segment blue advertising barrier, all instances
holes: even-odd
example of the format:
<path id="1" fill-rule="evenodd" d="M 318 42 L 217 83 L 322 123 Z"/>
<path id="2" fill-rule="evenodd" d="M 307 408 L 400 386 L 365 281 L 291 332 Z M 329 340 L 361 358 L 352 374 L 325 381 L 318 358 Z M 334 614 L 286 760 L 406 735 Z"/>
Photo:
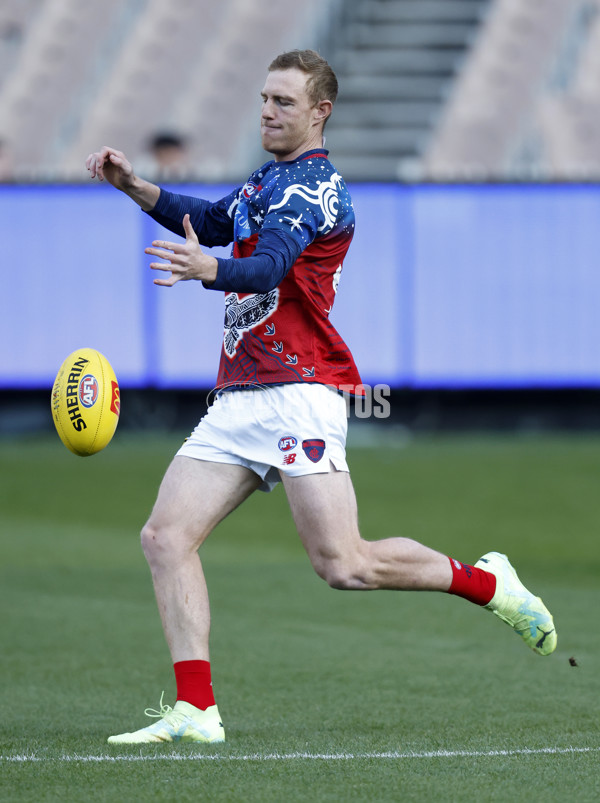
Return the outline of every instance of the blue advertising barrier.
<path id="1" fill-rule="evenodd" d="M 596 263 L 600 247 L 600 187 L 592 185 L 359 185 L 351 186 L 357 221 L 355 237 L 343 269 L 331 318 L 353 352 L 365 383 L 414 388 L 600 387 L 600 271 Z M 0 388 L 48 388 L 65 356 L 82 345 L 97 348 L 109 358 L 123 387 L 208 388 L 214 385 L 222 335 L 223 297 L 195 283 L 178 283 L 174 288 L 155 287 L 144 247 L 166 232 L 120 193 L 107 186 L 0 186 L 3 276 L 0 291 Z M 231 187 L 184 185 L 173 190 L 214 200 L 226 194 Z M 217 248 L 212 253 L 228 256 L 229 249 Z"/>

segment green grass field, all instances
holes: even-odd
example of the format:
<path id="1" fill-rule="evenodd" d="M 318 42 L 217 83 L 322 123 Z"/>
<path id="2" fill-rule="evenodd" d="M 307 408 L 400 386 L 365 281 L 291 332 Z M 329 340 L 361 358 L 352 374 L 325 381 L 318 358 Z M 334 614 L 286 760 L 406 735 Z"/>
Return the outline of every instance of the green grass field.
<path id="1" fill-rule="evenodd" d="M 440 594 L 348 593 L 331 590 L 313 574 L 296 536 L 281 488 L 269 496 L 258 494 L 220 526 L 202 551 L 213 605 L 212 676 L 229 741 L 214 747 L 108 748 L 106 735 L 144 725 L 144 707 L 157 707 L 161 691 L 173 703 L 174 681 L 137 535 L 180 436 L 129 435 L 123 431 L 105 452 L 87 460 L 71 456 L 55 437 L 0 443 L 0 595 L 2 608 L 0 798 L 7 801 L 593 801 L 600 799 L 600 670 L 600 550 L 598 545 L 600 437 L 483 437 L 418 439 L 401 447 L 384 438 L 378 447 L 349 450 L 365 538 L 407 535 L 471 563 L 490 548 L 507 552 L 526 584 L 542 596 L 555 614 L 560 646 L 551 658 L 537 657 L 497 618 L 459 599 Z"/>

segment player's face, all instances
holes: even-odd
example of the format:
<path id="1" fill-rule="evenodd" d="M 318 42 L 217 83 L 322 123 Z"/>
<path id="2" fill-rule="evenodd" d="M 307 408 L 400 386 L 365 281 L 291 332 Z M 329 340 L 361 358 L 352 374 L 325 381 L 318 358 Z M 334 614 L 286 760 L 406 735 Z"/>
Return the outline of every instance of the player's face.
<path id="1" fill-rule="evenodd" d="M 277 70 L 269 72 L 262 92 L 261 133 L 262 146 L 268 152 L 272 153 L 277 161 L 292 160 L 305 151 L 322 147 L 322 126 L 329 110 L 327 100 L 313 107 L 306 91 L 307 76 L 297 68 L 286 70 Z"/>

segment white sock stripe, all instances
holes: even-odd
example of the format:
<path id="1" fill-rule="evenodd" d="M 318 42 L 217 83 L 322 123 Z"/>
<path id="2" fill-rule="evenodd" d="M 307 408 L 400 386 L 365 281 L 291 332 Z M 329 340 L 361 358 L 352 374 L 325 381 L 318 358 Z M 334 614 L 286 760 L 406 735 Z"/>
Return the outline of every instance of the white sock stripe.
<path id="1" fill-rule="evenodd" d="M 370 759 L 397 760 L 443 758 L 463 758 L 496 757 L 579 754 L 600 752 L 600 747 L 568 747 L 521 748 L 489 750 L 446 750 L 415 752 L 388 751 L 380 752 L 348 753 L 310 753 L 306 752 L 249 754 L 181 754 L 175 753 L 147 755 L 112 755 L 108 754 L 92 755 L 64 755 L 55 757 L 30 754 L 0 755 L 0 763 L 56 762 L 77 763 L 168 761 L 215 761 L 230 762 L 241 761 L 254 762 L 304 760 L 319 760 L 326 761 Z"/>

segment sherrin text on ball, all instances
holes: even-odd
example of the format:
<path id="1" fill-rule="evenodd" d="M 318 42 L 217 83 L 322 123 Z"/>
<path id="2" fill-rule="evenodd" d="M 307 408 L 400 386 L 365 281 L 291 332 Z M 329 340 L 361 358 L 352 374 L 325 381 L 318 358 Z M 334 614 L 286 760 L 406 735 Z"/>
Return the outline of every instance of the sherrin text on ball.
<path id="1" fill-rule="evenodd" d="M 112 439 L 118 423 L 120 411 L 120 389 L 114 372 L 106 357 L 93 348 L 83 348 L 75 351 L 66 358 L 59 370 L 53 386 L 51 404 L 53 419 L 58 434 L 65 446 L 76 455 L 87 456 L 94 454 L 105 448 Z"/>

